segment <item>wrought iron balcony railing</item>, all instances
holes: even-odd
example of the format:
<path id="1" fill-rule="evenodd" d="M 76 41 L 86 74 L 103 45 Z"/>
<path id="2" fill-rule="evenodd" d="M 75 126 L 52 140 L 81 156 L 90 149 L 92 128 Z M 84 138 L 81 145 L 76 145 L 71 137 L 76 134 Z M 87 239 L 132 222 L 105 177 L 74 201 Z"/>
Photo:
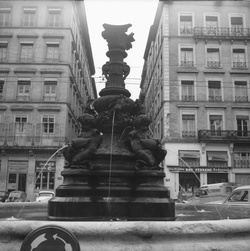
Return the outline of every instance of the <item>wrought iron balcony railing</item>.
<path id="1" fill-rule="evenodd" d="M 218 38 L 216 37 L 225 38 L 237 38 L 250 39 L 250 28 L 238 28 L 220 27 L 215 27 L 209 28 L 211 27 L 196 27 L 193 29 L 194 35 L 194 36 L 198 38 L 207 37 L 213 37 Z"/>
<path id="2" fill-rule="evenodd" d="M 250 131 L 246 131 L 228 130 L 220 130 L 216 131 L 212 130 L 199 130 L 198 133 L 198 140 L 201 141 L 207 142 L 212 141 L 221 141 L 240 142 L 249 142 L 250 144 Z"/>
<path id="3" fill-rule="evenodd" d="M 52 136 L 49 137 L 45 136 L 31 136 L 23 135 L 21 136 L 0 136 L 0 146 L 6 146 L 35 147 L 49 147 L 47 146 L 54 147 L 58 147 L 66 144 L 68 141 L 66 137 L 62 137 Z"/>
<path id="4" fill-rule="evenodd" d="M 183 138 L 187 138 L 191 137 L 192 138 L 196 136 L 195 131 L 182 131 L 182 136 Z"/>
<path id="5" fill-rule="evenodd" d="M 181 61 L 180 64 L 180 66 L 189 67 L 195 66 L 194 65 L 194 61 Z"/>
<path id="6" fill-rule="evenodd" d="M 59 124 L 49 124 L 43 123 L 45 124 L 37 123 L 39 124 L 25 123 L 0 123 L 0 147 L 5 145 L 10 146 L 25 146 L 23 147 L 30 146 L 38 147 L 45 146 L 59 146 L 63 145 L 68 142 L 66 137 L 60 133 L 60 128 L 61 128 Z"/>
<path id="7" fill-rule="evenodd" d="M 222 97 L 220 96 L 209 96 L 209 101 L 212 102 L 221 102 L 222 101 Z"/>
<path id="8" fill-rule="evenodd" d="M 250 170 L 250 160 L 246 160 L 248 159 L 244 160 L 234 160 L 234 167 L 237 168 L 249 168 Z"/>
<path id="9" fill-rule="evenodd" d="M 235 96 L 235 101 L 238 102 L 248 102 L 248 97 L 246 96 Z"/>
<path id="10" fill-rule="evenodd" d="M 195 101 L 195 96 L 193 95 L 182 95 L 181 97 L 182 101 Z"/>
<path id="11" fill-rule="evenodd" d="M 246 68 L 247 66 L 246 62 L 233 62 L 233 67 L 236 68 Z"/>
<path id="12" fill-rule="evenodd" d="M 194 35 L 194 37 L 200 38 L 204 37 L 227 38 L 235 38 L 250 39 L 250 28 L 238 28 L 220 27 L 196 27 L 193 29 Z"/>
<path id="13" fill-rule="evenodd" d="M 220 62 L 216 61 L 207 61 L 207 67 L 214 68 L 219 68 L 221 66 Z"/>

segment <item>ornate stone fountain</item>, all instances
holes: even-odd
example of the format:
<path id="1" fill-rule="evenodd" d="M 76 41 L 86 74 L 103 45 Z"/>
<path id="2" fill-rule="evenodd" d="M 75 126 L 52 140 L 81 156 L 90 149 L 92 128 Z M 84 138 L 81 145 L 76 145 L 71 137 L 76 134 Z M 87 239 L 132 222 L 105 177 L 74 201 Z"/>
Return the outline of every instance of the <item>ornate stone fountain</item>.
<path id="1" fill-rule="evenodd" d="M 79 120 L 82 126 L 82 130 L 78 138 L 74 139 L 63 151 L 67 164 L 61 174 L 64 178 L 63 184 L 56 189 L 56 197 L 49 201 L 48 215 L 50 220 L 90 221 L 103 220 L 165 220 L 175 220 L 175 205 L 169 194 L 169 190 L 162 184 L 165 174 L 160 165 L 167 152 L 162 147 L 159 141 L 149 136 L 149 126 L 151 122 L 143 112 L 143 108 L 139 100 L 134 101 L 130 98 L 130 92 L 126 90 L 124 81 L 130 72 L 130 67 L 123 61 L 127 56 L 126 50 L 132 49 L 133 33 L 127 35 L 126 33 L 131 24 L 121 25 L 114 25 L 104 24 L 103 38 L 107 40 L 109 49 L 106 55 L 111 59 L 102 66 L 103 74 L 107 80 L 105 88 L 100 91 L 100 97 L 95 100 L 89 100 L 84 112 Z"/>

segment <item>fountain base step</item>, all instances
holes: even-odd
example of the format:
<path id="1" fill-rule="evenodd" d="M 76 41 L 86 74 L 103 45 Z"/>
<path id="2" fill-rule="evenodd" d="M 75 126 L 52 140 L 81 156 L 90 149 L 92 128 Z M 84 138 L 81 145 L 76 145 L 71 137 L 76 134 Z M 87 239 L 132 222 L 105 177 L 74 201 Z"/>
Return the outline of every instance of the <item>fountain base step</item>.
<path id="1" fill-rule="evenodd" d="M 175 203 L 169 198 L 137 198 L 133 199 L 129 198 L 107 197 L 102 198 L 80 197 L 56 197 L 50 201 L 48 209 L 49 220 L 68 221 L 87 221 L 106 220 L 104 221 L 113 220 L 142 221 L 146 220 L 159 221 L 175 221 Z"/>
<path id="2" fill-rule="evenodd" d="M 110 170 L 104 169 L 98 170 L 95 165 L 91 170 L 80 168 L 76 169 L 72 168 L 65 169 L 62 173 L 64 180 L 63 184 L 56 189 L 56 194 L 55 198 L 51 199 L 48 204 L 48 218 L 51 220 L 66 221 L 82 221 L 111 220 L 142 221 L 146 220 L 155 221 L 175 221 L 175 203 L 170 197 L 169 189 L 164 186 L 163 181 L 165 174 L 160 170 L 127 170 L 127 166 L 123 169 L 116 169 L 116 164 L 111 174 Z"/>

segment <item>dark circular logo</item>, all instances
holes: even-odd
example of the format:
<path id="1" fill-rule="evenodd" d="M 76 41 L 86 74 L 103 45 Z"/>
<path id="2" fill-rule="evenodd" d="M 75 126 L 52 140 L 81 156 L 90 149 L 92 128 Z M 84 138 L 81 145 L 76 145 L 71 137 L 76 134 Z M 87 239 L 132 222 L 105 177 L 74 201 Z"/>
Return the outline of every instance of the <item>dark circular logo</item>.
<path id="1" fill-rule="evenodd" d="M 76 238 L 72 233 L 65 229 L 59 226 L 53 225 L 48 225 L 37 229 L 28 234 L 23 243 L 22 242 L 21 250 L 19 251 L 80 251 L 80 247 L 78 242 Z"/>

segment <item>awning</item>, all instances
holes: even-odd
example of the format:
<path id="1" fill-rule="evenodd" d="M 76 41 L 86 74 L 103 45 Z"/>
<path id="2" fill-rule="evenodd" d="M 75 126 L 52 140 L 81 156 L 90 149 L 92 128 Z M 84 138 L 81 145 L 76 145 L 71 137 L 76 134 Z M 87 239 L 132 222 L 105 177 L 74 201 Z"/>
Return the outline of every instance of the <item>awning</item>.
<path id="1" fill-rule="evenodd" d="M 223 161 L 227 162 L 228 160 L 228 156 L 226 151 L 217 152 L 211 151 L 209 152 L 207 152 L 207 156 L 209 161 Z"/>
<path id="2" fill-rule="evenodd" d="M 182 158 L 200 158 L 200 152 L 198 151 L 179 151 L 179 156 Z"/>

